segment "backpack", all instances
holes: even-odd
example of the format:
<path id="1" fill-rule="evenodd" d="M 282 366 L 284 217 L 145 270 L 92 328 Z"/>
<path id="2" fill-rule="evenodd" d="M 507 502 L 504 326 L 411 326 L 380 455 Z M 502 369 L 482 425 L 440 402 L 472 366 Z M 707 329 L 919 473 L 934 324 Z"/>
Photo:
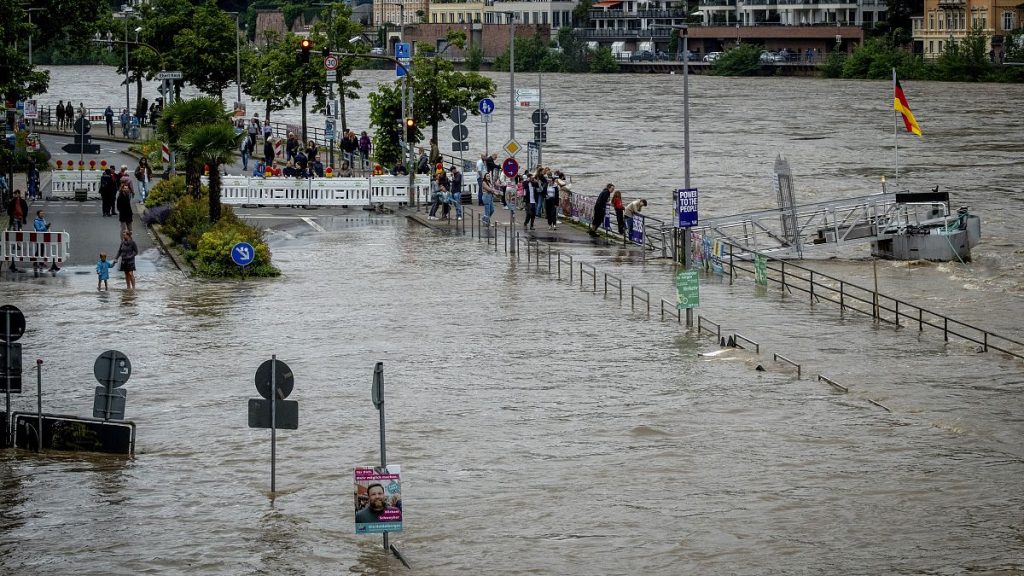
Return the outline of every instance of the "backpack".
<path id="1" fill-rule="evenodd" d="M 546 196 L 549 199 L 553 199 L 556 197 L 557 191 L 556 186 L 552 185 L 547 187 Z"/>

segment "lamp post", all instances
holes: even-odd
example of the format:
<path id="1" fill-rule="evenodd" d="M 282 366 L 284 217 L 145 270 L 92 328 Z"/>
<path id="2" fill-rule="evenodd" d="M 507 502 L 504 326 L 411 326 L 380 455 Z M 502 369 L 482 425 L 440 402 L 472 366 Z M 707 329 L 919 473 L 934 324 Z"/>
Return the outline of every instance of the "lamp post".
<path id="1" fill-rule="evenodd" d="M 131 112 L 130 101 L 130 84 L 129 61 L 129 52 L 128 47 L 129 43 L 128 32 L 128 19 L 136 16 L 134 10 L 129 6 L 125 6 L 122 12 L 116 14 L 124 20 L 124 46 L 125 68 L 126 102 L 126 108 Z"/>
<path id="2" fill-rule="evenodd" d="M 237 102 L 241 105 L 241 91 L 240 68 L 240 40 L 239 36 L 240 22 L 240 13 L 236 11 L 228 11 L 224 13 L 235 15 L 235 22 L 236 26 L 234 31 L 236 38 L 236 74 L 237 96 Z"/>
<path id="3" fill-rule="evenodd" d="M 33 65 L 33 55 L 32 40 L 33 34 L 31 30 L 30 31 L 28 41 L 28 63 L 30 67 Z M 42 11 L 44 8 L 35 7 L 31 7 L 26 9 L 28 16 L 28 22 L 31 27 L 32 24 L 32 11 Z"/>

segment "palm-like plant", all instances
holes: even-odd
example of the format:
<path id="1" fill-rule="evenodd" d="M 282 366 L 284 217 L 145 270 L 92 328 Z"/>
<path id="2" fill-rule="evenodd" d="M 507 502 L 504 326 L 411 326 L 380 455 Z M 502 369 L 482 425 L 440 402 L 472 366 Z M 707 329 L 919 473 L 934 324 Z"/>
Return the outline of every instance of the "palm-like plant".
<path id="1" fill-rule="evenodd" d="M 202 97 L 189 100 L 183 100 L 177 101 L 165 107 L 158 120 L 157 129 L 159 134 L 169 147 L 178 152 L 183 135 L 189 132 L 193 127 L 228 122 L 228 115 L 225 111 L 222 103 L 216 99 L 207 97 Z M 186 161 L 185 165 L 186 187 L 195 197 L 199 197 L 201 169 L 202 165 Z"/>
<path id="2" fill-rule="evenodd" d="M 233 126 L 224 119 L 216 123 L 193 126 L 178 138 L 175 150 L 181 152 L 189 166 L 197 166 L 208 165 L 210 169 L 208 191 L 210 223 L 215 223 L 220 219 L 221 213 L 220 191 L 221 189 L 220 166 L 238 148 L 241 138 L 246 137 L 244 133 L 236 135 Z"/>

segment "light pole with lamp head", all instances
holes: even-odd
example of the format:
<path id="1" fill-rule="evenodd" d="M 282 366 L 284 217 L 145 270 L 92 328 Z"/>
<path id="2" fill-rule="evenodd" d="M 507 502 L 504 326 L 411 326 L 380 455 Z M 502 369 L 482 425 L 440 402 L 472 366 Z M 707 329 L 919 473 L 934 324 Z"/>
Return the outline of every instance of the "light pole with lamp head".
<path id="1" fill-rule="evenodd" d="M 30 67 L 33 65 L 33 57 L 32 38 L 34 34 L 30 30 L 29 34 L 28 43 L 28 63 Z M 32 23 L 32 11 L 41 11 L 45 9 L 38 7 L 30 7 L 25 9 L 28 15 L 28 22 L 31 27 Z"/>
<path id="2" fill-rule="evenodd" d="M 683 132 L 684 158 L 684 189 L 690 189 L 690 150 L 689 127 L 689 96 L 688 81 L 689 75 L 688 24 L 669 26 L 654 26 L 658 28 L 668 28 L 679 31 L 683 41 L 682 47 L 683 51 Z M 688 270 L 691 264 L 690 259 L 690 228 L 684 228 L 682 242 L 683 260 L 684 270 Z M 691 327 L 693 322 L 692 308 L 686 308 L 686 315 L 687 327 Z M 673 197 L 673 206 L 677 200 Z"/>
<path id="3" fill-rule="evenodd" d="M 235 30 L 234 30 L 236 38 L 236 74 L 237 96 L 237 101 L 240 106 L 241 102 L 241 90 L 240 67 L 240 40 L 239 36 L 240 22 L 240 13 L 236 11 L 226 11 L 225 14 L 231 14 L 235 16 Z"/>

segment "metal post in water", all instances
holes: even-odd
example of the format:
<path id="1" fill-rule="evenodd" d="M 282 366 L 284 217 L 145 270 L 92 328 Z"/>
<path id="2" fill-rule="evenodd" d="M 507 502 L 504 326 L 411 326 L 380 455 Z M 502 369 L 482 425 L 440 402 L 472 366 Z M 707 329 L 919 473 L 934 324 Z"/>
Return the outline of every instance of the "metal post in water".
<path id="1" fill-rule="evenodd" d="M 41 382 L 41 367 L 43 363 L 43 359 L 37 359 L 37 441 L 38 451 L 41 452 L 43 443 L 43 421 L 42 410 L 41 391 L 42 387 Z"/>
<path id="2" fill-rule="evenodd" d="M 276 399 L 277 395 L 276 380 L 276 355 L 272 355 L 271 376 L 271 492 L 273 495 L 276 491 Z"/>

